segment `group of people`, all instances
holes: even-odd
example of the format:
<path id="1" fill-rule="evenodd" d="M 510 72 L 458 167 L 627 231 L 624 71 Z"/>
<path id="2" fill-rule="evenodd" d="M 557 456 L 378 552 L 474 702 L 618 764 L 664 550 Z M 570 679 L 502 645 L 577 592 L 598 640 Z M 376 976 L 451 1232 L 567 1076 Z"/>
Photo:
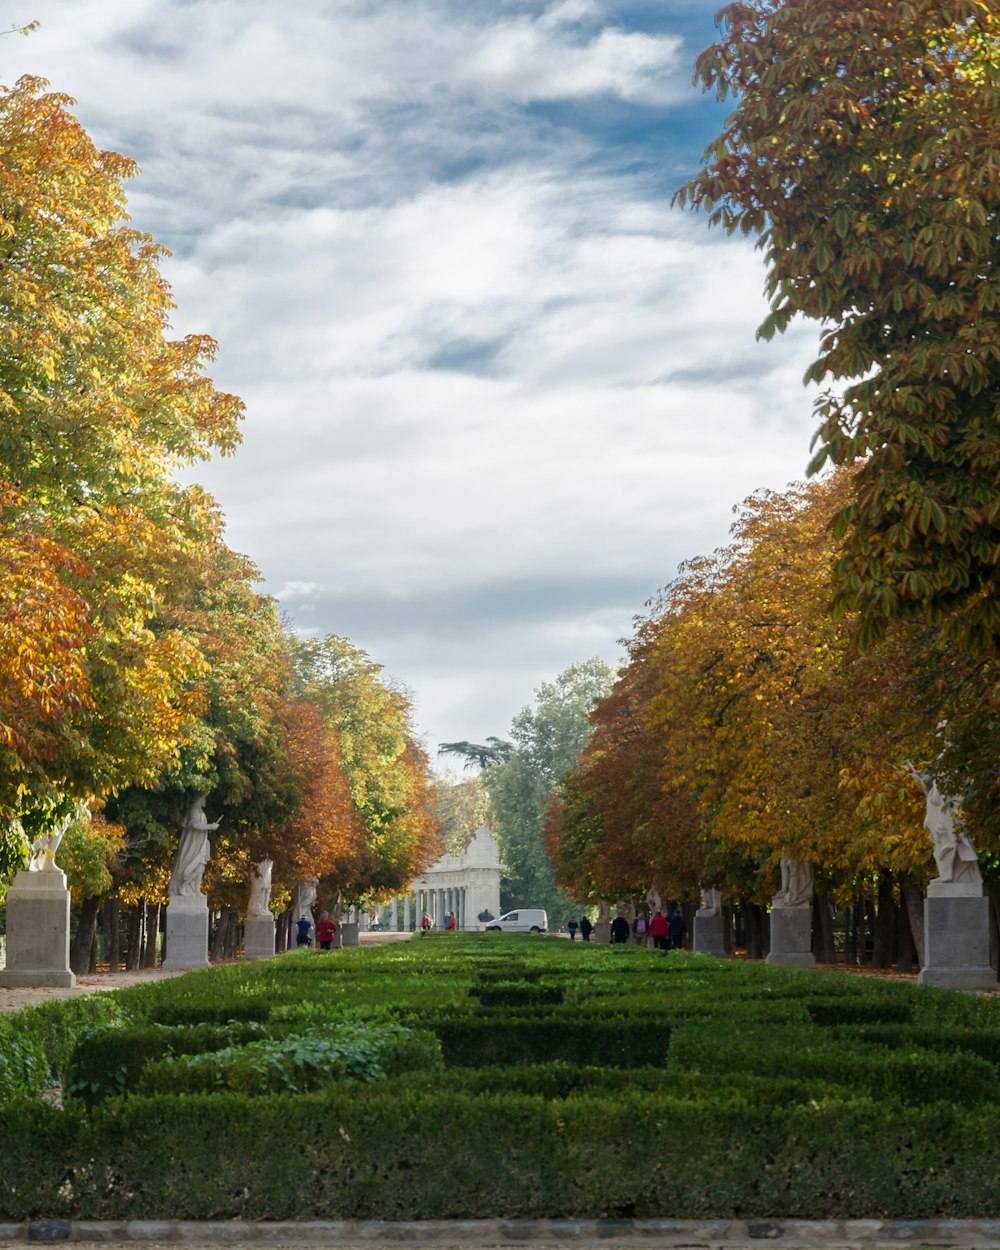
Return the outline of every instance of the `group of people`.
<path id="1" fill-rule="evenodd" d="M 457 918 L 454 911 L 449 911 L 446 916 L 444 922 L 444 928 L 448 931 L 453 932 L 457 931 Z M 429 914 L 425 913 L 422 917 L 420 926 L 422 933 L 431 930 L 434 926 Z"/>
<path id="2" fill-rule="evenodd" d="M 679 908 L 673 906 L 666 915 L 659 908 L 651 915 L 639 911 L 631 925 L 621 911 L 610 924 L 610 944 L 626 944 L 631 937 L 636 944 L 645 946 L 651 941 L 653 948 L 665 951 L 683 948 L 687 927 L 683 914 Z M 589 942 L 593 931 L 593 924 L 585 915 L 579 922 L 574 919 L 568 921 L 567 928 L 570 938 L 574 941 L 578 930 L 583 940 Z"/>
<path id="3" fill-rule="evenodd" d="M 337 927 L 327 911 L 323 911 L 314 925 L 308 916 L 304 913 L 296 923 L 296 945 L 300 948 L 309 948 L 312 944 L 312 931 L 315 927 L 315 937 L 318 948 L 322 950 L 328 950 L 332 949 Z"/>

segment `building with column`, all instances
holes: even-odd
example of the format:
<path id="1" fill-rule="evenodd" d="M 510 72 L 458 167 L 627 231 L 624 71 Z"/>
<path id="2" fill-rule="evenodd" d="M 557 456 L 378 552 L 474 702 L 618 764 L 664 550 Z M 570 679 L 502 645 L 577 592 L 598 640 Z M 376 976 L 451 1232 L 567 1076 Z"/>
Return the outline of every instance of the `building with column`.
<path id="1" fill-rule="evenodd" d="M 422 875 L 411 883 L 411 894 L 392 902 L 388 928 L 397 931 L 419 930 L 422 916 L 428 914 L 435 929 L 445 929 L 448 912 L 455 912 L 458 930 L 479 930 L 485 926 L 479 916 L 488 912 L 495 919 L 500 913 L 499 903 L 501 864 L 498 844 L 485 826 L 477 831 L 464 854 L 443 856 Z"/>

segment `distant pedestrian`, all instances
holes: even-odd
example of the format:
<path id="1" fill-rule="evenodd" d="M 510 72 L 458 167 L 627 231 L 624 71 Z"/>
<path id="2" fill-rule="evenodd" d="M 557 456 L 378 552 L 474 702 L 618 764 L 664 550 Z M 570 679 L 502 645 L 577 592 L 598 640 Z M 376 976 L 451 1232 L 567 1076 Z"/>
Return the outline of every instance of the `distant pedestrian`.
<path id="1" fill-rule="evenodd" d="M 317 942 L 320 949 L 325 950 L 331 950 L 336 931 L 336 924 L 330 917 L 328 912 L 323 911 L 315 925 Z"/>
<path id="2" fill-rule="evenodd" d="M 432 926 L 431 920 L 429 914 L 425 913 L 422 918 L 421 923 L 421 930 L 424 932 L 428 932 Z"/>
<path id="3" fill-rule="evenodd" d="M 671 911 L 668 921 L 670 944 L 671 949 L 679 950 L 683 948 L 687 926 L 680 908 L 674 907 Z"/>
<path id="4" fill-rule="evenodd" d="M 646 943 L 648 924 L 647 917 L 645 912 L 639 911 L 633 923 L 633 936 L 637 945 L 645 947 Z"/>
<path id="5" fill-rule="evenodd" d="M 611 923 L 610 940 L 611 944 L 627 944 L 630 934 L 630 928 L 627 920 L 620 912 Z"/>
<path id="6" fill-rule="evenodd" d="M 302 915 L 300 919 L 296 922 L 296 945 L 300 948 L 307 948 L 311 946 L 311 931 L 313 927 L 311 920 L 305 915 Z"/>
<path id="7" fill-rule="evenodd" d="M 567 930 L 571 940 L 575 940 L 576 935 L 578 928 L 578 922 L 574 919 L 570 919 L 567 923 Z"/>
<path id="8" fill-rule="evenodd" d="M 593 929 L 593 925 L 588 916 L 584 915 L 580 921 L 580 929 L 582 940 L 589 943 Z"/>
<path id="9" fill-rule="evenodd" d="M 449 911 L 447 915 L 446 927 L 449 932 L 455 932 L 457 928 L 457 919 L 455 914 L 453 911 Z"/>
<path id="10" fill-rule="evenodd" d="M 667 920 L 659 907 L 651 917 L 649 923 L 649 934 L 652 939 L 654 948 L 666 952 L 669 948 L 669 928 Z"/>

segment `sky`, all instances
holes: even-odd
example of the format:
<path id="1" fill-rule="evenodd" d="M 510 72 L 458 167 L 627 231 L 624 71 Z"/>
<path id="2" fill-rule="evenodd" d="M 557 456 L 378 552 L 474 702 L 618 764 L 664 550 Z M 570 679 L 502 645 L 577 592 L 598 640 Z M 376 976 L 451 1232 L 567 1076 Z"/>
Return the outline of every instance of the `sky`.
<path id="1" fill-rule="evenodd" d="M 191 474 L 220 500 L 230 545 L 252 558 L 296 631 L 347 636 L 412 695 L 415 727 L 433 758 L 438 742 L 502 737 L 540 683 L 595 655 L 616 666 L 635 616 L 684 560 L 726 544 L 733 507 L 752 492 L 803 479 L 814 422 L 802 375 L 815 350 L 816 330 L 800 325 L 769 345 L 754 340 L 765 311 L 763 261 L 752 240 L 727 238 L 701 215 L 669 205 L 725 119 L 725 107 L 692 85 L 694 57 L 714 39 L 716 0 L 137 0 L 4 0 L 0 26 L 39 20 L 37 31 L 0 38 L 0 83 L 35 73 L 76 99 L 75 111 L 98 144 L 133 157 L 142 172 L 128 187 L 131 219 L 172 252 L 161 267 L 174 292 L 176 333 L 208 333 L 220 343 L 212 378 L 246 402 L 243 443 L 236 455 L 198 466 Z"/>

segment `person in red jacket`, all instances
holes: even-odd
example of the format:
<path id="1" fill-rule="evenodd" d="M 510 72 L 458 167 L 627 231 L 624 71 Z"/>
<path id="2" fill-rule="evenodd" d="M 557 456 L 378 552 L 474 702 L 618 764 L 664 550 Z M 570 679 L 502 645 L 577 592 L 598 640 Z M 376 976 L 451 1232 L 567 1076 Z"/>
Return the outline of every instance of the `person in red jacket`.
<path id="1" fill-rule="evenodd" d="M 331 949 L 336 931 L 336 923 L 330 918 L 329 913 L 324 911 L 320 916 L 315 925 L 315 932 L 317 943 L 320 949 L 327 950 Z"/>
<path id="2" fill-rule="evenodd" d="M 652 939 L 654 948 L 666 952 L 669 948 L 669 929 L 667 919 L 659 908 L 649 920 L 649 934 Z"/>

